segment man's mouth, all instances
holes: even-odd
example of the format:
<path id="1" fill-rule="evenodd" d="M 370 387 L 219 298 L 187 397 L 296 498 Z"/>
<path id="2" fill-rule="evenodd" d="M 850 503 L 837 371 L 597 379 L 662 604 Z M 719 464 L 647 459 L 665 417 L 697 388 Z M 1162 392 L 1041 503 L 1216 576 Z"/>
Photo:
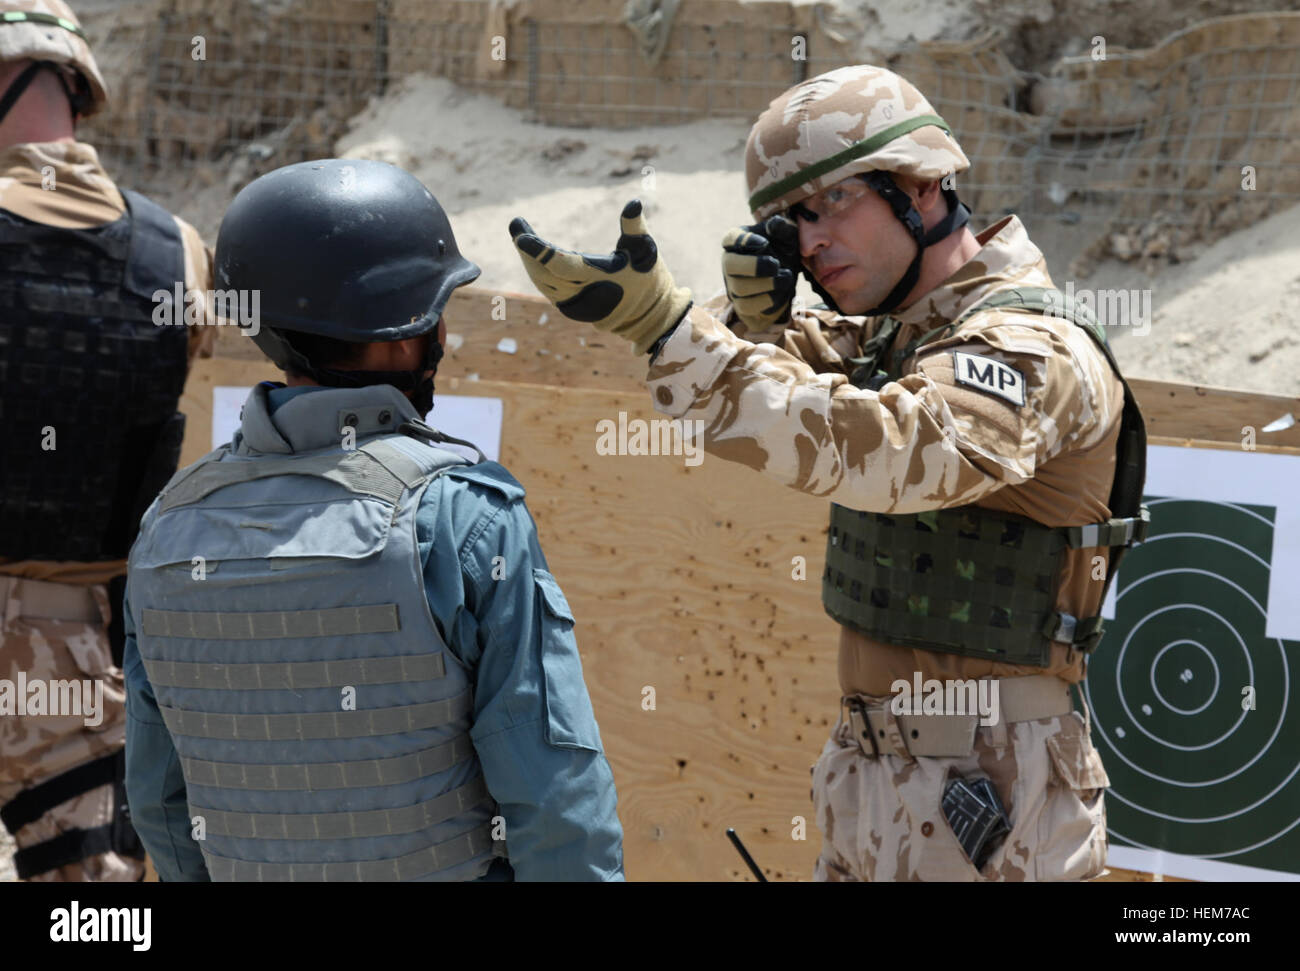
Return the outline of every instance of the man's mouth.
<path id="1" fill-rule="evenodd" d="M 833 267 L 823 271 L 819 276 L 819 282 L 822 286 L 826 286 L 836 280 L 848 267 L 846 266 L 841 266 L 837 267 Z"/>

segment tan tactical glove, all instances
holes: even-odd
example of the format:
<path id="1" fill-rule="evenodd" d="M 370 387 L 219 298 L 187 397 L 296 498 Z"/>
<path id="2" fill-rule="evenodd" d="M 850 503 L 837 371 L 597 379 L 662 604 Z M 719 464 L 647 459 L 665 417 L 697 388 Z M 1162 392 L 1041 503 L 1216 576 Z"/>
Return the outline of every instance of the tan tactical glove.
<path id="1" fill-rule="evenodd" d="M 722 264 L 725 287 L 739 320 L 752 332 L 761 332 L 788 321 L 801 263 L 798 254 L 798 229 L 796 224 L 780 214 L 755 225 L 731 229 L 724 238 Z"/>
<path id="2" fill-rule="evenodd" d="M 584 254 L 560 249 L 539 237 L 522 217 L 511 220 L 509 231 L 525 268 L 536 287 L 565 317 L 589 323 L 632 342 L 637 353 L 646 353 L 657 339 L 673 329 L 682 320 L 692 303 L 690 290 L 676 287 L 670 272 L 658 257 L 657 246 L 648 233 L 639 199 L 626 204 L 621 215 L 621 235 L 611 255 Z"/>

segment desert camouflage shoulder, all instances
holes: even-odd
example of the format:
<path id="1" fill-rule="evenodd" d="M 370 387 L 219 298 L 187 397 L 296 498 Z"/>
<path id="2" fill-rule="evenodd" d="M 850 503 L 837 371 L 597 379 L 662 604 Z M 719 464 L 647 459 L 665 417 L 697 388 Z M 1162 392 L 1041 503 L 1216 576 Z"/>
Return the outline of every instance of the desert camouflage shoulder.
<path id="1" fill-rule="evenodd" d="M 846 360 L 881 326 L 883 318 L 843 318 L 826 311 L 801 311 L 775 342 L 755 344 L 725 327 L 726 308 L 715 302 L 694 308 L 651 365 L 648 381 L 657 409 L 672 416 L 704 420 L 706 450 L 763 472 L 789 486 L 855 508 L 884 512 L 912 512 L 971 503 L 996 490 L 1030 481 L 1040 465 L 1068 447 L 1085 447 L 1100 440 L 1119 418 L 1123 392 L 1100 351 L 1080 328 L 1067 321 L 1005 309 L 977 312 L 903 362 L 896 378 L 874 392 L 852 384 Z M 898 315 L 895 349 L 951 321 L 998 291 L 1016 286 L 1053 286 L 1042 257 L 1014 216 L 980 233 L 982 250 L 944 283 Z"/>

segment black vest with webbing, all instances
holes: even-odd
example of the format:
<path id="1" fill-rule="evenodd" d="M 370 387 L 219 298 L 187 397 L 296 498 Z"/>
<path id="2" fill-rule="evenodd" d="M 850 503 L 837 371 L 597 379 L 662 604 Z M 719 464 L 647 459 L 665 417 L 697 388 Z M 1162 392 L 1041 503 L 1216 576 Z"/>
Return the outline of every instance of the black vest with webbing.
<path id="1" fill-rule="evenodd" d="M 1123 386 L 1124 400 L 1107 521 L 1071 527 L 1047 527 L 1025 517 L 970 505 L 911 514 L 885 514 L 854 510 L 832 503 L 822 600 L 829 616 L 857 632 L 887 643 L 1031 666 L 1048 666 L 1052 642 L 1061 642 L 1087 654 L 1095 649 L 1104 631 L 1100 615 L 1080 619 L 1055 608 L 1062 567 L 1069 549 L 1109 548 L 1102 601 L 1125 551 L 1145 538 L 1150 514 L 1141 501 L 1145 480 L 1146 433 L 1142 415 L 1109 347 L 1104 331 L 1086 305 L 1075 303 L 1057 290 L 1022 287 L 997 293 L 948 324 L 932 330 L 890 355 L 888 369 L 879 366 L 900 325 L 890 318 L 864 347 L 864 355 L 850 360 L 853 384 L 875 390 L 897 377 L 903 362 L 921 347 L 949 333 L 973 313 L 995 309 L 1061 316 L 1083 328 L 1100 348 Z"/>
<path id="2" fill-rule="evenodd" d="M 155 324 L 156 291 L 167 293 L 168 316 L 183 325 L 179 307 L 169 307 L 176 284 L 184 285 L 184 250 L 178 227 L 169 213 L 141 195 L 122 190 L 129 210 L 119 220 L 90 230 L 48 226 L 0 209 L 0 422 L 6 431 L 0 446 L 0 557 L 87 562 L 125 558 L 146 508 L 177 467 L 184 422 L 176 407 L 187 375 L 187 327 Z"/>

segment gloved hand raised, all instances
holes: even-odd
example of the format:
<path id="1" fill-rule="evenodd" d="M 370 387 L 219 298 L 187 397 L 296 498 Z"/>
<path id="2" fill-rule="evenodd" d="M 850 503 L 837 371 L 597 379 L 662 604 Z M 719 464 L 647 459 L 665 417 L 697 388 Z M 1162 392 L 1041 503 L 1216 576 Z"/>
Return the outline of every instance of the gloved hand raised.
<path id="1" fill-rule="evenodd" d="M 739 319 L 751 331 L 763 331 L 788 320 L 801 264 L 798 247 L 798 226 L 783 215 L 775 215 L 757 224 L 733 229 L 724 236 L 722 266 L 726 290 Z"/>
<path id="2" fill-rule="evenodd" d="M 690 290 L 675 286 L 672 276 L 658 255 L 657 246 L 648 233 L 639 199 L 626 204 L 621 215 L 621 234 L 612 255 L 584 254 L 558 248 L 538 236 L 524 219 L 516 217 L 508 228 L 525 268 L 536 287 L 565 316 L 588 323 L 633 342 L 636 352 L 643 353 L 682 319 L 692 304 Z"/>

